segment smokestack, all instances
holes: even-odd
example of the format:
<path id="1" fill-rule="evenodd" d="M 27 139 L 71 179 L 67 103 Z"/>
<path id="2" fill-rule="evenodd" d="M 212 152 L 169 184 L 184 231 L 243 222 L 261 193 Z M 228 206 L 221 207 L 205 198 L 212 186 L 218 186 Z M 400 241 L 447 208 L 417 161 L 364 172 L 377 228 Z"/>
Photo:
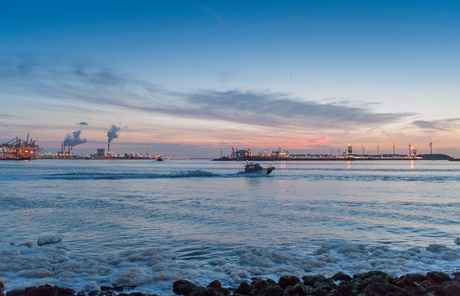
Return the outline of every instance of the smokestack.
<path id="1" fill-rule="evenodd" d="M 64 143 L 61 143 L 61 156 L 64 152 Z"/>
<path id="2" fill-rule="evenodd" d="M 108 154 L 110 154 L 110 143 L 108 143 Z"/>

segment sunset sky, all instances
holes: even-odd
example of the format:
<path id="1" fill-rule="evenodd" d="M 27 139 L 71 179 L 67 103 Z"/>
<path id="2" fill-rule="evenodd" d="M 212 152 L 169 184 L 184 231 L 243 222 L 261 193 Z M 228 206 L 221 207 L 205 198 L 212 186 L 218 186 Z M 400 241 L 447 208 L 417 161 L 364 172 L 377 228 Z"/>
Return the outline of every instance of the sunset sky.
<path id="1" fill-rule="evenodd" d="M 364 146 L 366 153 L 375 153 L 378 144 L 382 153 L 390 153 L 394 141 L 397 153 L 406 153 L 410 143 L 421 153 L 429 153 L 430 137 L 434 152 L 460 157 L 460 1 L 288 1 L 286 5 L 281 1 L 2 1 L 0 13 L 0 143 L 18 136 L 25 139 L 28 132 L 47 151 L 55 153 L 68 134 L 81 129 L 80 137 L 87 140 L 73 149 L 81 154 L 107 146 L 107 133 L 113 124 L 121 129 L 111 145 L 114 153 L 137 152 L 171 155 L 175 146 L 177 156 L 198 157 L 215 157 L 229 153 L 232 147 L 271 151 L 280 148 L 298 153 L 336 153 L 350 144 L 359 152 Z"/>

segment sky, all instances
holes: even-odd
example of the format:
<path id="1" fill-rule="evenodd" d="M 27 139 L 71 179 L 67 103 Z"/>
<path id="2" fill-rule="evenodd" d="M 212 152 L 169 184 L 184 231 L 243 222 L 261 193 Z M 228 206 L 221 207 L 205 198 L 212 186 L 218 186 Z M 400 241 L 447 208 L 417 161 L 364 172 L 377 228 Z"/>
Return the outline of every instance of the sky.
<path id="1" fill-rule="evenodd" d="M 433 152 L 460 157 L 460 1 L 413 1 L 232 1 L 0 1 L 0 143 L 16 137 L 26 139 L 28 132 L 46 152 L 56 153 L 65 139 L 75 141 L 74 152 L 83 155 L 98 148 L 106 148 L 112 126 L 117 127 L 116 136 L 110 140 L 113 153 L 144 153 L 193 157 L 216 157 L 230 153 L 232 147 L 271 152 L 279 147 L 292 153 L 338 153 L 351 143 L 355 152 L 376 153 L 392 153 L 393 142 L 397 153 L 407 153 L 409 143 L 421 153 L 429 153 L 429 142 L 433 141 Z"/>

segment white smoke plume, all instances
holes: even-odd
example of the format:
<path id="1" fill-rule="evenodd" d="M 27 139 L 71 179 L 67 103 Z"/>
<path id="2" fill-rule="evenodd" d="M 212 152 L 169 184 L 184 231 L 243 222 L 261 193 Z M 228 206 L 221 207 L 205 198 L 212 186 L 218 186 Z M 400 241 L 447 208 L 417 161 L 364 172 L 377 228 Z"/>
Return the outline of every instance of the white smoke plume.
<path id="1" fill-rule="evenodd" d="M 108 143 L 111 143 L 113 140 L 114 139 L 118 138 L 118 136 L 117 132 L 121 130 L 121 128 L 114 125 L 113 124 L 107 134 L 108 139 Z"/>
<path id="2" fill-rule="evenodd" d="M 82 143 L 86 143 L 87 141 L 85 138 L 83 139 L 80 138 L 81 131 L 80 130 L 72 132 L 72 135 L 67 135 L 65 139 L 64 140 L 64 146 L 69 146 L 74 147 L 74 146 L 82 144 Z"/>

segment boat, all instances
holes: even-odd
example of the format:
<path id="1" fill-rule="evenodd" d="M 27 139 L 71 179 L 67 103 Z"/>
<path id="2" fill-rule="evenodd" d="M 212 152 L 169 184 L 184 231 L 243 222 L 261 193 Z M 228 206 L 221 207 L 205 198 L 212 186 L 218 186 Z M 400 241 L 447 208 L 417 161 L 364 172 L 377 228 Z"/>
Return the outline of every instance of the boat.
<path id="1" fill-rule="evenodd" d="M 160 156 L 155 160 L 158 161 L 163 161 L 164 159 Z"/>
<path id="2" fill-rule="evenodd" d="M 259 163 L 250 163 L 246 162 L 245 168 L 244 171 L 241 171 L 237 173 L 240 174 L 255 174 L 268 175 L 276 168 L 270 165 L 268 168 L 264 169 Z"/>

